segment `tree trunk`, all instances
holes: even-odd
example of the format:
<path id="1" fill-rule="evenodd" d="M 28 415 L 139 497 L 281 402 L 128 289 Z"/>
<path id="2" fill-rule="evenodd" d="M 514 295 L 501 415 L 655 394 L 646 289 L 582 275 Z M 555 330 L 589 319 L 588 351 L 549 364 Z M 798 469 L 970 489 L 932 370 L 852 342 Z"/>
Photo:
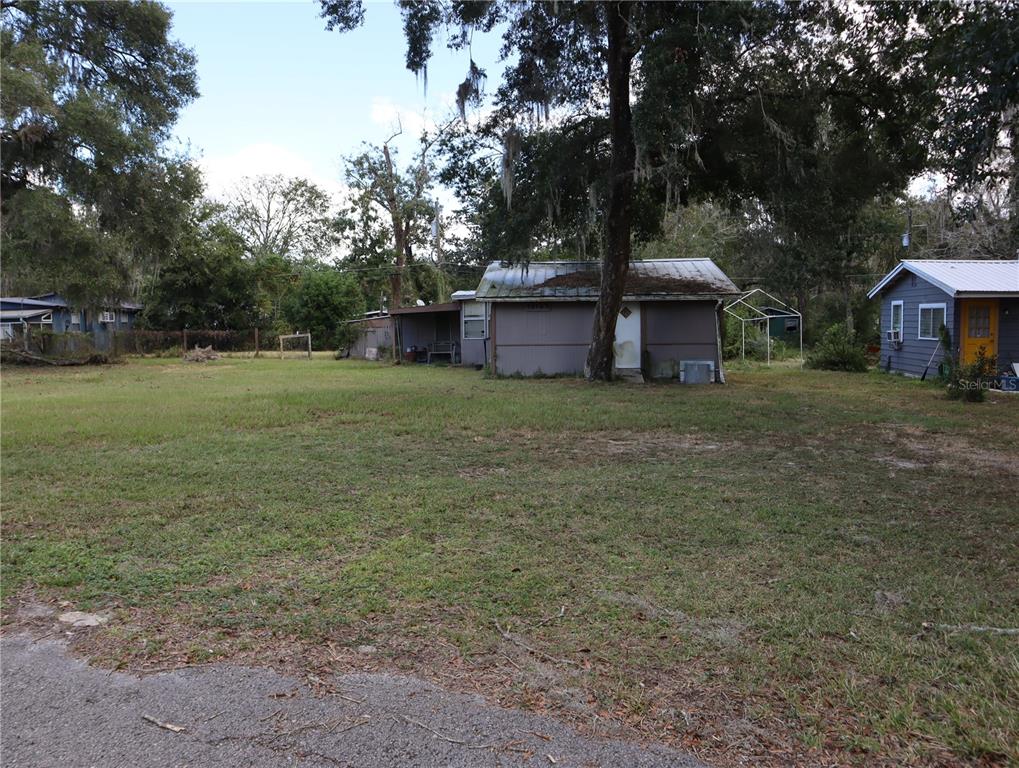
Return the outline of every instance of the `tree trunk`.
<path id="1" fill-rule="evenodd" d="M 1019 253 L 1019 106 L 1013 106 L 1008 120 L 1011 158 L 1011 164 L 1009 182 L 1009 228 L 1007 232 L 1007 247 L 1006 258 L 1015 258 Z"/>
<path id="2" fill-rule="evenodd" d="M 387 177 L 385 181 L 384 193 L 390 212 L 393 231 L 396 262 L 394 272 L 390 279 L 392 295 L 392 307 L 399 308 L 402 304 L 403 297 L 402 288 L 403 273 L 406 262 L 406 243 L 407 239 L 396 188 L 396 179 L 388 144 L 383 144 L 383 152 L 386 165 Z"/>
<path id="3" fill-rule="evenodd" d="M 852 287 L 847 276 L 843 278 L 845 282 L 843 291 L 845 304 L 845 325 L 848 333 L 855 333 L 855 326 L 852 302 Z"/>
<path id="4" fill-rule="evenodd" d="M 393 229 L 394 245 L 396 261 L 394 271 L 390 277 L 391 297 L 391 308 L 398 308 L 402 306 L 403 294 L 403 273 L 406 262 L 406 253 L 407 233 L 405 229 L 396 187 L 396 178 L 388 144 L 383 144 L 383 151 L 387 174 L 383 191 L 388 205 Z M 396 366 L 401 364 L 403 355 L 402 340 L 399 336 L 397 323 L 393 322 L 393 361 Z"/>
<path id="5" fill-rule="evenodd" d="M 630 42 L 629 21 L 632 7 L 626 1 L 606 5 L 608 50 L 607 65 L 611 150 L 608 208 L 606 223 L 606 247 L 602 257 L 599 299 L 595 307 L 592 341 L 587 358 L 587 375 L 590 380 L 611 380 L 613 372 L 614 355 L 613 351 L 616 320 L 621 307 L 631 252 L 631 233 L 635 151 L 630 103 L 630 82 L 633 52 Z"/>

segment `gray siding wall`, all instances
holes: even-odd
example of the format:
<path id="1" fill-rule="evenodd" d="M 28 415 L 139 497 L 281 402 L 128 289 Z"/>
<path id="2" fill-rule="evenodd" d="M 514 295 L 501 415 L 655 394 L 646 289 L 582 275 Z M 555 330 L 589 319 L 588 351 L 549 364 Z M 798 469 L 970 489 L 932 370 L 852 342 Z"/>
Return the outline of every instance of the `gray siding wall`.
<path id="1" fill-rule="evenodd" d="M 499 375 L 583 374 L 592 333 L 594 302 L 493 303 L 492 340 L 495 346 L 495 369 Z M 717 349 L 714 301 L 642 302 L 642 343 L 653 377 L 670 378 L 678 376 L 679 362 L 683 360 L 714 360 L 717 372 L 719 364 Z"/>
<path id="2" fill-rule="evenodd" d="M 919 304 L 944 303 L 946 308 L 946 326 L 953 331 L 953 343 L 957 348 L 958 332 L 955 317 L 955 302 L 948 294 L 918 277 L 906 272 L 882 295 L 880 327 L 881 333 L 881 368 L 885 369 L 890 358 L 890 370 L 910 375 L 921 376 L 938 344 L 936 340 L 919 340 Z M 891 330 L 891 313 L 892 301 L 903 300 L 903 341 L 900 349 L 894 349 L 886 337 L 886 331 Z M 928 375 L 936 373 L 938 364 L 943 358 L 945 350 L 941 349 L 935 356 Z"/>
<path id="3" fill-rule="evenodd" d="M 594 302 L 496 303 L 492 305 L 492 340 L 495 346 L 495 371 L 501 375 L 573 374 L 582 376 L 591 339 Z"/>
<path id="4" fill-rule="evenodd" d="M 673 378 L 678 376 L 680 362 L 686 360 L 705 360 L 714 362 L 717 375 L 719 365 L 716 332 L 716 301 L 688 301 L 684 302 L 647 302 L 642 305 L 644 320 L 644 336 L 643 343 L 647 354 L 648 372 L 652 378 Z"/>
<path id="5" fill-rule="evenodd" d="M 1019 299 L 1011 299 L 1001 298 L 999 302 L 998 351 L 999 368 L 1009 368 L 1013 362 L 1019 363 Z"/>
<path id="6" fill-rule="evenodd" d="M 468 366 L 479 365 L 483 365 L 487 362 L 486 357 L 486 339 L 463 339 L 462 344 L 461 359 L 461 363 Z"/>

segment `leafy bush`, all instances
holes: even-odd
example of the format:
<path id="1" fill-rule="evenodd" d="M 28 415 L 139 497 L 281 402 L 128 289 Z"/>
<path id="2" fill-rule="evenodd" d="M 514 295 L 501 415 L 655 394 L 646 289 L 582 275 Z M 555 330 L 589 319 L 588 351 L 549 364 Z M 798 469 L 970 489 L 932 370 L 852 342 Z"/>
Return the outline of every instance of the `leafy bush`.
<path id="1" fill-rule="evenodd" d="M 828 328 L 807 358 L 807 365 L 812 368 L 828 370 L 855 372 L 864 372 L 867 368 L 866 352 L 864 346 L 857 338 L 855 333 L 851 331 L 842 323 L 838 323 Z"/>
<path id="2" fill-rule="evenodd" d="M 359 285 L 352 277 L 330 268 L 320 268 L 306 271 L 283 308 L 287 321 L 293 329 L 311 332 L 314 349 L 337 349 L 350 344 L 352 340 L 349 334 L 352 330 L 344 321 L 357 317 L 364 312 L 364 300 Z"/>
<path id="3" fill-rule="evenodd" d="M 996 357 L 987 357 L 982 347 L 978 352 L 976 359 L 972 363 L 964 364 L 958 364 L 952 361 L 948 368 L 946 376 L 947 394 L 950 399 L 959 399 L 969 402 L 983 402 L 986 397 L 986 392 L 994 381 L 996 370 Z"/>
<path id="4" fill-rule="evenodd" d="M 768 359 L 768 345 L 770 341 L 770 359 L 774 361 L 786 359 L 797 355 L 799 347 L 792 347 L 782 339 L 772 336 L 768 338 L 763 323 L 753 323 L 747 322 L 745 326 L 745 351 L 746 359 L 763 361 Z M 723 351 L 723 360 L 734 360 L 740 358 L 744 340 L 741 334 L 741 323 L 734 319 L 727 319 L 724 326 Z"/>

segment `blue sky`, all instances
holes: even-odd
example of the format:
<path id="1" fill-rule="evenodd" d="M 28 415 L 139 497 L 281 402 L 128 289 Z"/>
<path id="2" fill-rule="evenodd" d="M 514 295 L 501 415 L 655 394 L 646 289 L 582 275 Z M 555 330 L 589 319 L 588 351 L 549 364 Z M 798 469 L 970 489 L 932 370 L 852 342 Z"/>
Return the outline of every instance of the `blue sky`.
<path id="1" fill-rule="evenodd" d="M 409 156 L 422 126 L 452 113 L 454 91 L 468 70 L 468 51 L 448 52 L 444 39 L 437 39 L 428 74 L 428 89 L 404 66 L 405 51 L 400 14 L 392 2 L 367 3 L 365 26 L 350 33 L 327 32 L 316 1 L 295 2 L 168 2 L 174 15 L 173 36 L 196 52 L 201 97 L 183 111 L 175 131 L 204 169 L 210 193 L 221 196 L 242 176 L 268 172 L 305 176 L 336 193 L 342 188 L 341 156 L 356 151 L 363 141 L 379 143 L 389 136 L 399 117 L 406 132 L 399 146 L 403 156 Z M 471 55 L 489 74 L 489 91 L 499 83 L 498 36 L 494 34 L 475 38 Z"/>

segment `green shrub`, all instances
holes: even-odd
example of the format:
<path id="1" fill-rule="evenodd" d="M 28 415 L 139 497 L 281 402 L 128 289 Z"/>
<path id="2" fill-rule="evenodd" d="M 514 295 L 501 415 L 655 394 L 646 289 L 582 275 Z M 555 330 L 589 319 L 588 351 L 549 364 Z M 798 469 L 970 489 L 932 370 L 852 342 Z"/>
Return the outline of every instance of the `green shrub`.
<path id="1" fill-rule="evenodd" d="M 983 402 L 986 397 L 986 391 L 990 388 L 996 374 L 996 358 L 986 356 L 983 347 L 978 352 L 976 360 L 967 364 L 959 364 L 952 360 L 948 367 L 946 378 L 947 394 L 950 399 L 960 399 L 967 402 Z"/>
<path id="2" fill-rule="evenodd" d="M 356 324 L 343 322 L 339 324 L 335 332 L 333 340 L 336 350 L 336 355 L 337 359 L 345 356 L 350 347 L 354 345 L 362 332 L 362 328 Z"/>
<path id="3" fill-rule="evenodd" d="M 851 331 L 842 323 L 837 323 L 826 330 L 807 358 L 807 365 L 812 368 L 828 370 L 855 372 L 864 372 L 867 368 L 866 352 L 864 346 L 857 338 L 855 333 Z"/>

